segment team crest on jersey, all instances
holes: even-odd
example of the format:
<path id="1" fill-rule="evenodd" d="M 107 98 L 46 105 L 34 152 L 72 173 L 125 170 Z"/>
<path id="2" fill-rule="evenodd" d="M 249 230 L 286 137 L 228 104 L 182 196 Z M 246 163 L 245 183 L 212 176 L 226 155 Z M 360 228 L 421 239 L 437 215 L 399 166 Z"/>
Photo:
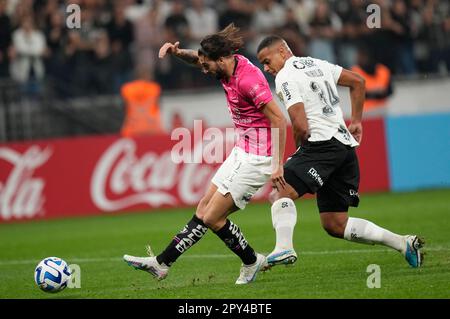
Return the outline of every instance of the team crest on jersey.
<path id="1" fill-rule="evenodd" d="M 315 66 L 314 60 L 306 58 L 301 60 L 296 60 L 293 62 L 293 66 L 298 69 L 305 69 L 306 67 L 310 67 Z"/>

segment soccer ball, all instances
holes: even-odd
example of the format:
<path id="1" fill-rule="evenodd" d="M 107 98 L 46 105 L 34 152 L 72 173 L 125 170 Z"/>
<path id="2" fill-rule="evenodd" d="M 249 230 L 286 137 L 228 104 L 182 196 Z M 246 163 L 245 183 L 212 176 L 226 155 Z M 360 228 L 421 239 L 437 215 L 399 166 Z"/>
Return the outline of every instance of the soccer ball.
<path id="1" fill-rule="evenodd" d="M 36 267 L 34 275 L 36 283 L 40 289 L 46 292 L 55 293 L 61 291 L 66 288 L 66 287 L 71 275 L 71 271 L 69 267 L 65 261 L 60 258 L 56 257 L 47 257 L 40 262 Z"/>

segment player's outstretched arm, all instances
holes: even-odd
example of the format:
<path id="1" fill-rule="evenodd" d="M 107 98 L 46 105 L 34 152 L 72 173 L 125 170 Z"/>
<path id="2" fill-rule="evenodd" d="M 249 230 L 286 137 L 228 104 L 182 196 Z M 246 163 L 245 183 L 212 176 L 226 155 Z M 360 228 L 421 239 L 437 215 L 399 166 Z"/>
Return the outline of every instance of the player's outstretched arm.
<path id="1" fill-rule="evenodd" d="M 350 88 L 350 92 L 352 111 L 351 122 L 348 128 L 350 132 L 359 143 L 362 141 L 362 126 L 361 122 L 362 120 L 363 108 L 365 97 L 365 81 L 363 77 L 356 73 L 349 70 L 343 69 L 338 81 L 337 84 L 343 86 Z"/>
<path id="2" fill-rule="evenodd" d="M 162 59 L 168 54 L 170 54 L 176 57 L 186 63 L 197 67 L 201 68 L 201 63 L 200 65 L 199 60 L 197 52 L 193 50 L 179 48 L 179 43 L 178 40 L 175 44 L 167 42 L 163 45 L 161 47 L 159 51 L 159 58 Z"/>

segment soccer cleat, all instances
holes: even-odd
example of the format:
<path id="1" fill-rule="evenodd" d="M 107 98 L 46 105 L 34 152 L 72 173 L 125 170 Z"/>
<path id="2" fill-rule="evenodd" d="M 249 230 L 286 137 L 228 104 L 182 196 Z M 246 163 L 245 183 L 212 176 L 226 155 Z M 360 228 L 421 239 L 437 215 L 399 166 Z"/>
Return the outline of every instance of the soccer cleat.
<path id="1" fill-rule="evenodd" d="M 123 256 L 124 261 L 134 268 L 140 270 L 146 271 L 153 275 L 156 279 L 161 280 L 165 279 L 168 274 L 169 267 L 159 264 L 156 258 L 151 250 L 150 246 L 147 246 L 147 251 L 150 257 L 138 257 L 127 255 Z"/>
<path id="2" fill-rule="evenodd" d="M 264 255 L 257 253 L 257 259 L 255 263 L 251 265 L 242 265 L 240 271 L 240 275 L 235 284 L 239 285 L 251 283 L 251 282 L 255 281 L 257 274 L 260 270 L 262 268 L 266 265 L 266 258 Z"/>
<path id="3" fill-rule="evenodd" d="M 286 249 L 288 250 L 283 250 L 275 252 L 275 251 L 271 253 L 267 256 L 267 263 L 269 267 L 269 268 L 276 265 L 280 265 L 282 264 L 286 265 L 293 264 L 295 263 L 297 259 L 297 255 L 294 249 Z"/>
<path id="4" fill-rule="evenodd" d="M 406 235 L 405 237 L 406 245 L 406 249 L 404 253 L 405 257 L 406 260 L 411 267 L 416 268 L 420 267 L 422 264 L 423 258 L 423 254 L 420 250 L 423 246 L 425 242 L 424 241 L 423 239 L 415 235 Z"/>

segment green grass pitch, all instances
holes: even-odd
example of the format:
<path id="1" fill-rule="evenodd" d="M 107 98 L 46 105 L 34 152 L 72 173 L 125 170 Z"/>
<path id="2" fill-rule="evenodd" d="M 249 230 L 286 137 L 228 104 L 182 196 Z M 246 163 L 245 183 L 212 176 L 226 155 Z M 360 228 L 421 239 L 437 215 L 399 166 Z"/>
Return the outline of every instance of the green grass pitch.
<path id="1" fill-rule="evenodd" d="M 166 210 L 162 212 L 105 215 L 94 217 L 0 225 L 0 298 L 233 298 L 450 298 L 450 293 L 450 189 L 392 194 L 364 194 L 359 208 L 350 210 L 350 216 L 368 219 L 381 226 L 400 234 L 417 233 L 426 239 L 424 266 L 420 269 L 411 269 L 399 253 L 381 246 L 362 245 L 332 238 L 322 230 L 315 200 L 297 200 L 298 221 L 295 231 L 295 246 L 300 258 L 294 266 L 277 266 L 268 272 L 259 274 L 255 283 L 237 287 L 234 283 L 239 274 L 240 262 L 213 233 L 208 232 L 204 239 L 179 259 L 172 268 L 166 280 L 158 282 L 145 272 L 135 270 L 122 261 L 122 254 L 145 255 L 145 244 L 151 244 L 155 253 L 159 253 L 192 215 L 193 209 Z M 68 289 L 56 294 L 48 294 L 39 290 L 33 281 L 34 269 L 40 260 L 48 256 L 57 256 L 81 267 L 81 289 Z M 231 219 L 239 225 L 252 246 L 259 252 L 269 253 L 274 246 L 275 236 L 271 223 L 270 206 L 266 203 L 252 203 L 245 210 L 232 215 Z M 367 267 L 372 264 L 380 265 L 381 274 L 381 287 L 369 289 L 367 285 Z"/>

